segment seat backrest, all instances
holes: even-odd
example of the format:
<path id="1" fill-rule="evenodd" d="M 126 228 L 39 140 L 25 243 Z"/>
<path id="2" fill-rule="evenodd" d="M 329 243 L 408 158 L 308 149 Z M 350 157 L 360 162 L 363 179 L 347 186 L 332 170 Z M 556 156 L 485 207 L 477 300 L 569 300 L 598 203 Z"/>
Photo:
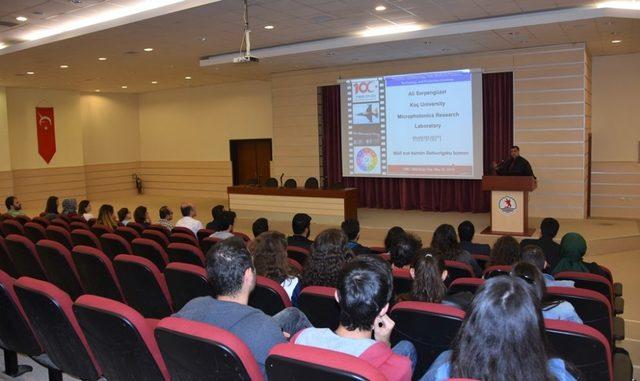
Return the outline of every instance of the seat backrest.
<path id="1" fill-rule="evenodd" d="M 102 250 L 102 246 L 101 246 L 100 242 L 94 233 L 88 230 L 82 229 L 76 229 L 71 232 L 71 235 L 74 246 L 82 245 L 87 246 L 93 247 L 97 249 Z"/>
<path id="2" fill-rule="evenodd" d="M 152 240 L 159 244 L 162 248 L 166 248 L 169 244 L 169 240 L 166 235 L 156 230 L 151 229 L 147 229 L 142 232 L 141 237 L 144 238 Z"/>
<path id="3" fill-rule="evenodd" d="M 458 278 L 475 277 L 473 270 L 471 266 L 465 263 L 456 261 L 445 260 L 445 267 L 448 273 L 448 278 L 444 281 L 447 286 L 451 284 L 454 280 Z"/>
<path id="4" fill-rule="evenodd" d="M 215 231 L 210 229 L 200 229 L 197 233 L 196 235 L 199 242 L 201 244 L 204 239 L 215 233 Z"/>
<path id="5" fill-rule="evenodd" d="M 37 223 L 33 222 L 28 222 L 24 224 L 25 236 L 30 239 L 33 243 L 37 243 L 40 240 L 46 238 L 46 232 L 44 227 Z"/>
<path id="6" fill-rule="evenodd" d="M 72 221 L 70 224 L 70 228 L 72 231 L 78 229 L 90 230 L 90 228 L 88 224 L 86 222 L 82 221 Z"/>
<path id="7" fill-rule="evenodd" d="M 171 235 L 175 233 L 181 233 L 195 236 L 195 235 L 191 229 L 184 227 L 179 226 L 175 226 L 172 230 L 170 235 Z"/>
<path id="8" fill-rule="evenodd" d="M 114 267 L 122 288 L 124 296 L 128 304 L 147 318 L 154 318 L 159 319 L 170 315 L 173 311 L 171 297 L 164 276 L 150 260 L 139 256 L 131 255 L 119 255 L 114 260 Z"/>
<path id="9" fill-rule="evenodd" d="M 242 238 L 245 243 L 251 241 L 251 238 L 247 235 L 245 233 L 233 231 L 232 233 L 234 236 Z"/>
<path id="10" fill-rule="evenodd" d="M 170 234 L 170 230 L 166 227 L 162 225 L 158 224 L 150 224 L 147 229 L 150 230 L 155 230 L 164 234 L 167 240 Z"/>
<path id="11" fill-rule="evenodd" d="M 145 228 L 142 224 L 135 222 L 129 222 L 126 227 L 127 227 L 134 229 L 140 236 L 145 229 Z"/>
<path id="12" fill-rule="evenodd" d="M 67 249 L 72 250 L 73 246 L 73 242 L 72 241 L 71 236 L 68 230 L 56 225 L 49 225 L 45 231 L 47 239 L 53 240 L 60 243 L 64 245 Z"/>
<path id="13" fill-rule="evenodd" d="M 301 264 L 295 260 L 291 258 L 287 258 L 287 261 L 290 267 L 294 269 L 297 274 L 301 274 L 303 272 L 303 268 Z"/>
<path id="14" fill-rule="evenodd" d="M 282 286 L 276 282 L 268 278 L 261 276 L 256 276 L 256 286 L 249 299 L 249 305 L 253 307 L 261 310 L 266 314 L 272 316 L 286 308 L 291 306 L 290 298 Z"/>
<path id="15" fill-rule="evenodd" d="M 31 221 L 31 218 L 26 215 L 22 214 L 20 214 L 13 217 L 15 220 L 24 225 L 26 223 Z"/>
<path id="16" fill-rule="evenodd" d="M 144 319 L 142 315 L 127 305 L 108 299 L 91 295 L 84 295 L 75 302 L 73 309 L 92 349 L 103 368 L 105 377 L 110 380 L 137 381 L 144 381 L 169 380 L 170 378 L 153 334 L 153 325 Z"/>
<path id="17" fill-rule="evenodd" d="M 212 375 L 221 380 L 258 381 L 263 380 L 260 369 L 247 345 L 230 332 L 208 324 L 171 317 L 162 320 L 155 329 L 155 335 L 170 374 L 173 380 L 201 380 L 212 379 Z"/>
<path id="18" fill-rule="evenodd" d="M 488 267 L 483 271 L 482 278 L 487 279 L 497 276 L 508 276 L 512 270 L 512 266 L 508 265 L 496 265 L 494 266 L 490 266 Z"/>
<path id="19" fill-rule="evenodd" d="M 288 344 L 279 344 L 272 348 L 266 361 L 266 372 L 269 380 L 321 380 L 344 381 L 384 381 L 388 379 L 381 372 L 368 362 L 357 357 L 342 353 L 314 347 L 286 343 Z"/>
<path id="20" fill-rule="evenodd" d="M 191 264 L 196 265 L 203 267 L 205 264 L 205 257 L 200 248 L 194 246 L 189 244 L 179 243 L 170 243 L 167 248 L 167 253 L 169 262 L 179 262 Z"/>
<path id="21" fill-rule="evenodd" d="M 102 236 L 103 234 L 108 233 L 113 233 L 113 229 L 104 225 L 98 223 L 94 223 L 89 229 L 86 230 L 91 230 L 98 238 Z"/>
<path id="22" fill-rule="evenodd" d="M 72 258 L 75 265 L 82 284 L 86 293 L 100 296 L 118 301 L 124 301 L 122 290 L 111 261 L 104 253 L 94 248 L 86 246 L 76 246 L 72 252 Z"/>
<path id="23" fill-rule="evenodd" d="M 212 288 L 207 278 L 206 270 L 200 266 L 185 263 L 173 262 L 166 266 L 164 274 L 166 281 L 173 303 L 174 311 L 178 311 L 187 303 L 194 298 L 202 296 L 215 296 Z"/>
<path id="24" fill-rule="evenodd" d="M 32 356 L 41 354 L 42 350 L 32 330 L 31 326 L 15 293 L 14 288 L 15 279 L 3 271 L 0 271 L 0 312 L 0 341 L 5 349 Z"/>
<path id="25" fill-rule="evenodd" d="M 395 267 L 392 269 L 393 279 L 393 290 L 395 295 L 397 295 L 410 292 L 412 287 L 413 280 L 411 277 L 410 271 L 407 269 L 400 269 Z"/>
<path id="26" fill-rule="evenodd" d="M 484 284 L 485 280 L 481 278 L 457 278 L 450 284 L 449 289 L 449 293 L 453 294 L 461 292 L 469 292 L 475 295 L 479 287 Z"/>
<path id="27" fill-rule="evenodd" d="M 116 228 L 115 233 L 119 235 L 129 242 L 130 243 L 135 239 L 140 237 L 140 233 L 135 229 L 129 226 L 120 226 Z M 131 223 L 127 224 L 130 225 Z"/>
<path id="28" fill-rule="evenodd" d="M 45 218 L 39 216 L 32 218 L 31 222 L 37 223 L 45 228 L 49 226 L 50 224 L 49 220 Z"/>
<path id="29" fill-rule="evenodd" d="M 5 236 L 8 236 L 12 234 L 23 235 L 25 235 L 25 233 L 23 225 L 18 221 L 14 219 L 7 219 L 0 222 L 0 227 L 4 233 Z"/>
<path id="30" fill-rule="evenodd" d="M 490 259 L 489 255 L 483 254 L 471 254 L 472 258 L 477 262 L 481 269 L 485 269 L 487 267 L 487 263 L 488 263 Z"/>
<path id="31" fill-rule="evenodd" d="M 156 242 L 152 240 L 144 238 L 137 238 L 132 241 L 132 246 L 133 254 L 143 257 L 153 262 L 160 271 L 164 271 L 165 266 L 167 265 L 169 261 L 168 256 L 165 251 L 163 247 Z"/>
<path id="32" fill-rule="evenodd" d="M 305 181 L 304 188 L 309 189 L 318 189 L 319 187 L 319 183 L 317 178 L 313 177 L 310 177 Z"/>
<path id="33" fill-rule="evenodd" d="M 298 298 L 298 307 L 308 318 L 314 327 L 319 328 L 329 328 L 333 330 L 337 329 L 339 322 L 339 317 L 340 309 L 338 304 L 335 299 L 335 295 L 336 289 L 331 287 L 317 286 L 310 286 L 303 288 Z"/>
<path id="34" fill-rule="evenodd" d="M 103 251 L 112 261 L 118 254 L 133 254 L 133 252 L 130 243 L 120 235 L 112 233 L 104 233 L 100 238 L 101 246 L 103 247 Z"/>
<path id="35" fill-rule="evenodd" d="M 11 258 L 7 247 L 5 242 L 5 238 L 0 237 L 0 270 L 6 272 L 10 276 L 15 278 L 19 276 L 19 275 Z"/>
<path id="36" fill-rule="evenodd" d="M 547 338 L 551 348 L 551 354 L 561 358 L 569 363 L 579 371 L 584 380 L 593 381 L 606 380 L 613 381 L 613 369 L 611 357 L 611 351 L 608 340 L 598 331 L 591 327 L 573 322 L 545 319 L 545 329 Z"/>
<path id="37" fill-rule="evenodd" d="M 82 285 L 74 263 L 71 257 L 69 250 L 60 243 L 50 240 L 40 240 L 36 245 L 37 255 L 43 267 L 47 280 L 66 292 L 73 300 L 84 293 Z"/>
<path id="38" fill-rule="evenodd" d="M 58 217 L 59 218 L 55 218 L 51 221 L 51 225 L 53 225 L 61 227 L 67 230 L 68 231 L 70 231 L 70 224 L 62 218 Z"/>
<path id="39" fill-rule="evenodd" d="M 601 293 L 604 296 L 612 303 L 614 296 L 612 284 L 606 277 L 596 274 L 581 272 L 561 272 L 554 275 L 554 278 L 558 280 L 570 280 L 574 281 L 574 286 L 579 288 L 588 289 Z"/>
<path id="40" fill-rule="evenodd" d="M 297 188 L 297 181 L 294 179 L 290 178 L 285 181 L 284 186 L 286 188 Z"/>
<path id="41" fill-rule="evenodd" d="M 304 266 L 309 256 L 309 250 L 306 249 L 301 247 L 293 246 L 288 246 L 287 248 L 287 252 L 288 258 L 290 258 L 296 261 L 301 265 Z"/>
<path id="42" fill-rule="evenodd" d="M 196 247 L 199 247 L 199 243 L 196 237 L 191 233 L 192 234 L 180 233 L 172 233 L 169 239 L 171 243 L 181 243 L 190 244 Z"/>
<path id="43" fill-rule="evenodd" d="M 441 353 L 449 348 L 461 325 L 465 315 L 464 311 L 454 307 L 441 304 L 408 301 L 398 303 L 392 308 L 389 316 L 395 323 L 395 328 L 392 333 L 391 340 L 393 345 L 402 340 L 410 340 L 416 348 L 418 356 L 418 361 L 414 374 L 423 374 L 437 357 Z"/>
<path id="44" fill-rule="evenodd" d="M 204 238 L 201 242 L 201 250 L 205 256 L 206 258 L 206 255 L 210 249 L 212 247 L 216 244 L 221 241 L 221 239 L 214 237 L 206 237 L 208 238 Z"/>
<path id="45" fill-rule="evenodd" d="M 51 360 L 60 370 L 77 378 L 96 380 L 103 374 L 92 353 L 72 311 L 72 302 L 68 295 L 58 288 L 50 283 L 27 277 L 22 277 L 16 281 L 15 286 L 16 293 L 32 326 L 36 337 Z"/>
<path id="46" fill-rule="evenodd" d="M 5 243 L 7 247 L 9 256 L 17 272 L 21 276 L 27 276 L 42 280 L 46 280 L 45 274 L 36 252 L 35 245 L 27 238 L 20 235 L 13 234 L 5 237 Z"/>

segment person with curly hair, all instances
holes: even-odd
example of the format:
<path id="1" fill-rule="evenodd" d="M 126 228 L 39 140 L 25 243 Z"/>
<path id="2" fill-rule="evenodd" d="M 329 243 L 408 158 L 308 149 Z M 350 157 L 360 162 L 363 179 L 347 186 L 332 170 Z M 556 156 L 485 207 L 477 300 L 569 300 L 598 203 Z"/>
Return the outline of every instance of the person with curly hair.
<path id="1" fill-rule="evenodd" d="M 517 240 L 511 236 L 501 236 L 494 244 L 491 250 L 490 255 L 489 266 L 496 266 L 500 265 L 511 266 L 515 264 L 521 260 L 520 246 Z"/>
<path id="2" fill-rule="evenodd" d="M 301 285 L 295 271 L 289 264 L 287 260 L 287 243 L 285 235 L 279 232 L 273 231 L 269 231 L 261 234 L 256 238 L 252 247 L 253 260 L 257 275 L 263 276 L 281 284 L 295 307 L 297 304 L 297 299 L 301 289 Z"/>
<path id="3" fill-rule="evenodd" d="M 476 276 L 480 276 L 482 273 L 482 269 L 471 255 L 470 253 L 460 248 L 455 229 L 451 224 L 441 224 L 434 232 L 431 243 L 431 248 L 438 250 L 442 253 L 443 259 L 461 262 L 465 263 L 471 266 Z"/>
<path id="4" fill-rule="evenodd" d="M 310 286 L 319 286 L 336 287 L 337 285 L 339 274 L 344 264 L 353 259 L 353 254 L 347 245 L 348 241 L 347 237 L 341 229 L 327 229 L 319 234 L 312 245 L 310 254 L 302 274 L 303 287 Z"/>

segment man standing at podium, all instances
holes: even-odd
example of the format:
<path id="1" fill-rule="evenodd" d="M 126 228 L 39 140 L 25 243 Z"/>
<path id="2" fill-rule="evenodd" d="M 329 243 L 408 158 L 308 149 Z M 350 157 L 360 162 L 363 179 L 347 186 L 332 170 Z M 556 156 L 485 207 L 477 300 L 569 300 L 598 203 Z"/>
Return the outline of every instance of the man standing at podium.
<path id="1" fill-rule="evenodd" d="M 497 175 L 508 176 L 531 176 L 535 177 L 530 164 L 527 160 L 520 155 L 520 151 L 518 146 L 515 145 L 510 148 L 510 158 L 501 162 L 497 164 L 494 163 L 494 169 Z"/>

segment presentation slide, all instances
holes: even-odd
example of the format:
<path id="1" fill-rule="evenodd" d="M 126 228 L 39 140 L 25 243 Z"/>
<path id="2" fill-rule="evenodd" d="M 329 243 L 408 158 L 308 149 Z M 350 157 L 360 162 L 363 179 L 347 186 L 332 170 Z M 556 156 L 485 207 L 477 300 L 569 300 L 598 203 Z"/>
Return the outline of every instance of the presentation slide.
<path id="1" fill-rule="evenodd" d="M 466 69 L 460 70 L 411 74 L 346 80 L 341 83 L 342 147 L 343 177 L 442 178 L 479 179 L 483 176 L 482 145 L 482 74 L 480 70 Z"/>

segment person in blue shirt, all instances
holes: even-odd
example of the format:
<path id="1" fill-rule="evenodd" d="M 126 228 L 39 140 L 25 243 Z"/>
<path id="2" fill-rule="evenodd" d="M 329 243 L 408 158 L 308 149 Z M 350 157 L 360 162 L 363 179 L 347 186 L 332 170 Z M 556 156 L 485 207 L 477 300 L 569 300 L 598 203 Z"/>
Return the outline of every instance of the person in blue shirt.
<path id="1" fill-rule="evenodd" d="M 358 242 L 360 235 L 360 225 L 358 219 L 347 219 L 341 223 L 341 228 L 347 236 L 348 240 L 347 248 L 351 249 L 354 255 L 369 254 L 373 252 L 369 248 L 362 245 Z"/>
<path id="2" fill-rule="evenodd" d="M 549 269 L 548 264 L 545 258 L 545 254 L 542 248 L 536 245 L 531 244 L 523 247 L 521 255 L 523 261 L 531 264 L 537 267 L 542 273 L 546 287 L 575 287 L 575 282 L 570 280 L 556 280 L 553 275 L 543 272 L 547 269 Z"/>
<path id="3" fill-rule="evenodd" d="M 425 381 L 443 381 L 452 378 L 464 378 L 490 381 L 576 381 L 575 377 L 568 371 L 565 362 L 558 358 L 550 358 L 545 345 L 544 323 L 539 299 L 525 280 L 517 277 L 500 276 L 489 279 L 480 288 L 474 299 L 450 350 L 442 353 L 420 380 Z"/>

